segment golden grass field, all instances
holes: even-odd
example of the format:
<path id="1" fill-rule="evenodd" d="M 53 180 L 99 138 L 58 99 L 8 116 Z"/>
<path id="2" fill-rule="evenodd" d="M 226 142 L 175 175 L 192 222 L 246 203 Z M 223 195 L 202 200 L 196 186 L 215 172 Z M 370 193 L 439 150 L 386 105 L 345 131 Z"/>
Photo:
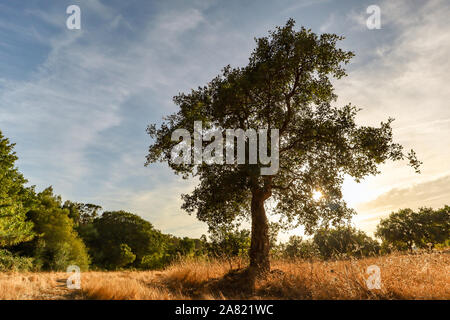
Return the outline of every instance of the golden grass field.
<path id="1" fill-rule="evenodd" d="M 450 299 L 450 251 L 417 254 L 416 255 L 398 254 L 355 260 L 325 261 L 272 261 L 273 270 L 267 279 L 257 281 L 253 290 L 248 291 L 242 290 L 237 271 L 230 271 L 230 263 L 223 261 L 202 261 L 188 260 L 175 263 L 163 271 L 84 272 L 81 276 L 81 290 L 70 290 L 66 288 L 67 273 L 59 272 L 25 273 L 0 273 L 0 299 L 446 299 Z M 377 265 L 381 271 L 381 289 L 368 290 L 366 283 L 367 276 L 366 270 L 369 265 Z M 238 262 L 231 264 L 236 269 Z"/>

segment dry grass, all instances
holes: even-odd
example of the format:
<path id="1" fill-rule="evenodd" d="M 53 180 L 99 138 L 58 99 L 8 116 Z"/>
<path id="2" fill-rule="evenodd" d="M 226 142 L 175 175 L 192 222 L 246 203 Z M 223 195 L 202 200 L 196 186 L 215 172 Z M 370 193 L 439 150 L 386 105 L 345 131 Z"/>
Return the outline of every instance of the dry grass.
<path id="1" fill-rule="evenodd" d="M 264 280 L 257 281 L 254 290 L 249 292 L 243 289 L 244 281 L 239 272 L 230 270 L 230 265 L 221 261 L 183 261 L 173 265 L 163 271 L 131 272 L 87 272 L 82 274 L 82 290 L 71 291 L 65 288 L 66 273 L 0 273 L 0 299 L 234 299 L 390 299 L 450 299 L 450 253 L 436 252 L 417 255 L 404 255 L 400 254 L 356 260 L 326 261 L 273 261 L 272 266 L 273 272 Z M 381 271 L 381 289 L 368 290 L 366 283 L 366 268 L 371 265 L 377 265 Z"/>
<path id="2" fill-rule="evenodd" d="M 10 272 L 6 273 L 0 273 L 0 299 L 5 300 L 17 299 L 22 300 L 32 300 L 37 299 L 48 300 L 59 299 L 63 297 L 67 294 L 65 283 L 67 277 L 66 273 L 45 272 L 39 273 L 17 273 Z"/>

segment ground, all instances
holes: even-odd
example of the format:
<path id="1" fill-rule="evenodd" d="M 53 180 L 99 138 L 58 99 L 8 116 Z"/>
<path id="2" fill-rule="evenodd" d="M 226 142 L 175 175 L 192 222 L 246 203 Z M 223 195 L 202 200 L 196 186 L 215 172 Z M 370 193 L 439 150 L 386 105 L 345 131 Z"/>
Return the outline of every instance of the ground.
<path id="1" fill-rule="evenodd" d="M 242 276 L 242 262 L 209 261 L 191 260 L 178 262 L 161 271 L 85 272 L 81 274 L 81 290 L 69 290 L 65 284 L 69 274 L 62 272 L 15 273 L 0 273 L 0 299 L 41 299 L 45 300 L 64 299 L 445 299 L 450 300 L 450 251 L 437 251 L 432 253 L 410 254 L 395 254 L 371 258 L 334 261 L 307 261 L 303 260 L 291 261 L 276 260 L 272 262 L 272 271 L 265 280 L 258 280 L 251 290 L 243 289 L 248 285 Z M 370 290 L 367 285 L 368 274 L 366 269 L 373 264 L 380 268 L 381 288 Z"/>

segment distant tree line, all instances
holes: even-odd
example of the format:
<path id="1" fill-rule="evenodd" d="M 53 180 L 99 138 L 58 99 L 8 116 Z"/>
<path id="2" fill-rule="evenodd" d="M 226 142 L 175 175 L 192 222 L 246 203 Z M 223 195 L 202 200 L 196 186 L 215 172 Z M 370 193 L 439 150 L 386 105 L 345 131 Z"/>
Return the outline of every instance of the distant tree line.
<path id="1" fill-rule="evenodd" d="M 179 258 L 221 258 L 232 259 L 238 257 L 247 259 L 251 241 L 250 231 L 236 227 L 210 229 L 209 237 L 203 236 L 199 239 L 181 238 L 162 233 L 149 222 L 132 213 L 121 211 L 104 211 L 101 206 L 67 201 L 63 202 L 60 196 L 54 194 L 52 187 L 36 193 L 35 187 L 26 187 L 27 181 L 15 166 L 17 157 L 10 142 L 0 132 L 0 270 L 64 270 L 70 265 L 77 265 L 83 270 L 92 269 L 113 270 L 130 268 L 137 269 L 161 269 Z M 375 234 L 382 242 L 373 239 L 363 232 L 348 226 L 318 229 L 311 239 L 305 240 L 298 236 L 292 236 L 287 243 L 276 244 L 278 228 L 276 224 L 270 225 L 270 238 L 271 254 L 278 257 L 307 259 L 314 258 L 328 259 L 347 257 L 363 257 L 398 250 L 412 250 L 416 248 L 442 247 L 450 245 L 450 206 L 439 209 L 423 208 L 415 212 L 407 208 L 393 213 L 387 219 L 382 219 Z"/>

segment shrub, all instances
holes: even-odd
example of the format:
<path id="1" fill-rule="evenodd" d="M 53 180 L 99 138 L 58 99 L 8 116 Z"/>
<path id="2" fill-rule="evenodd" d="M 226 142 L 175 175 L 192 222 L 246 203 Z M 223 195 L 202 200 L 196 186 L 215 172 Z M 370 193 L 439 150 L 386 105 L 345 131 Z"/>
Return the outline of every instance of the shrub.
<path id="1" fill-rule="evenodd" d="M 319 250 L 316 244 L 312 241 L 304 240 L 299 236 L 291 236 L 288 241 L 284 246 L 284 256 L 290 258 L 295 258 L 310 259 L 321 256 Z"/>
<path id="2" fill-rule="evenodd" d="M 33 269 L 33 259 L 31 258 L 26 257 L 22 257 L 15 255 L 8 251 L 4 249 L 0 249 L 0 271 L 29 271 Z"/>
<path id="3" fill-rule="evenodd" d="M 314 236 L 313 240 L 320 252 L 321 257 L 325 259 L 335 258 L 356 257 L 363 257 L 378 254 L 380 251 L 380 246 L 378 242 L 371 238 L 361 231 L 349 226 L 339 226 L 333 229 L 319 229 Z"/>

